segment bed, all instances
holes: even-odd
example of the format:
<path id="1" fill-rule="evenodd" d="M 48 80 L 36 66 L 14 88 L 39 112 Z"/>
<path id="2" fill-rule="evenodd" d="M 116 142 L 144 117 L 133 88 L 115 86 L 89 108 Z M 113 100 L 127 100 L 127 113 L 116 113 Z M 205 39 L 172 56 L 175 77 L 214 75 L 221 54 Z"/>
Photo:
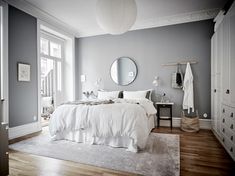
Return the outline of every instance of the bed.
<path id="1" fill-rule="evenodd" d="M 128 151 L 137 152 L 139 150 L 144 148 L 151 130 L 155 127 L 154 122 L 156 111 L 155 107 L 153 106 L 153 102 L 146 98 L 136 99 L 125 99 L 121 98 L 105 97 L 106 100 L 102 99 L 85 101 L 69 102 L 58 107 L 51 116 L 49 126 L 50 133 L 53 140 L 67 140 L 84 143 L 104 145 L 108 145 L 114 147 L 125 147 Z"/>

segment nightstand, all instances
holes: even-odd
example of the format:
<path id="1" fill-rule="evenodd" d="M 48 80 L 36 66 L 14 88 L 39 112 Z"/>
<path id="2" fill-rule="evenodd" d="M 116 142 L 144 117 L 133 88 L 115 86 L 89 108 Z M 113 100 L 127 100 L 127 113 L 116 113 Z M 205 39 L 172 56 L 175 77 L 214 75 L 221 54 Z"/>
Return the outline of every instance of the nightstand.
<path id="1" fill-rule="evenodd" d="M 172 130 L 172 106 L 175 104 L 172 102 L 157 102 L 155 103 L 157 106 L 157 124 L 158 122 L 157 127 L 161 126 L 160 125 L 160 120 L 170 120 L 170 125 Z M 170 110 L 170 116 L 168 117 L 161 117 L 161 109 L 165 108 L 164 109 L 166 108 Z"/>

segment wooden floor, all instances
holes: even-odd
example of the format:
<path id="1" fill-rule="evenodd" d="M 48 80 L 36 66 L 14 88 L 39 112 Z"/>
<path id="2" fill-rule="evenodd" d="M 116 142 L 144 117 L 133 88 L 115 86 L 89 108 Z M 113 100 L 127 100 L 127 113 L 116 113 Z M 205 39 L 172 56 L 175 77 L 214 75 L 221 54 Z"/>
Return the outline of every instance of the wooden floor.
<path id="1" fill-rule="evenodd" d="M 201 130 L 197 133 L 189 133 L 183 132 L 177 128 L 173 128 L 172 132 L 169 128 L 161 127 L 152 131 L 154 132 L 180 134 L 180 155 L 181 167 L 180 172 L 182 176 L 230 176 L 235 175 L 235 164 L 217 140 L 211 131 L 207 130 Z M 10 166 L 10 175 L 17 175 L 32 176 L 36 175 L 45 176 L 63 176 L 96 175 L 110 176 L 121 175 L 135 175 L 133 174 L 123 172 L 100 168 L 77 163 L 50 158 L 40 156 L 32 155 L 20 152 L 14 151 L 10 151 L 10 158 L 9 162 Z M 18 141 L 19 140 L 14 140 L 10 143 Z"/>
<path id="2" fill-rule="evenodd" d="M 154 132 L 180 134 L 180 161 L 181 167 L 180 172 L 182 176 L 235 176 L 235 163 L 228 154 L 210 130 L 201 130 L 197 133 L 190 133 L 184 132 L 177 128 L 174 128 L 172 131 L 168 128 L 163 128 L 155 129 L 154 128 Z"/>

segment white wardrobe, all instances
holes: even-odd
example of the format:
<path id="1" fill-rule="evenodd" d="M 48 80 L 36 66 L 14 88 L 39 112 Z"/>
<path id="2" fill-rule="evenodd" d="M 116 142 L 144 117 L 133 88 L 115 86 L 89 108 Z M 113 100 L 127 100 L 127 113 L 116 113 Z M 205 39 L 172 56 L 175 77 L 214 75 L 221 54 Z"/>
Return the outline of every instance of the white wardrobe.
<path id="1" fill-rule="evenodd" d="M 235 160 L 235 4 L 234 2 L 229 10 L 224 16 L 222 12 L 215 18 L 215 32 L 211 40 L 211 108 L 212 128 L 213 132 L 222 144 L 233 159 Z"/>

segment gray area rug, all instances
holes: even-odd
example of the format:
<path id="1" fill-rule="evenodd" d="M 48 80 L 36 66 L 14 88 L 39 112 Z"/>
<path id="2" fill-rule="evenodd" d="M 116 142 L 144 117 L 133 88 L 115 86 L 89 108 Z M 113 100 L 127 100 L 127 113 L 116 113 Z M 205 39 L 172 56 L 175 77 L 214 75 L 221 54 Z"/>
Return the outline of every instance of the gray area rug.
<path id="1" fill-rule="evenodd" d="M 122 148 L 113 148 L 108 146 L 96 145 L 92 145 L 80 143 L 73 142 L 64 140 L 56 141 L 51 141 L 47 129 L 43 133 L 38 136 L 10 145 L 11 149 L 33 154 L 38 155 L 76 162 L 111 169 L 144 175 L 163 176 L 179 176 L 180 168 L 180 158 L 179 135 L 167 134 L 151 133 L 149 137 L 146 149 L 138 153 L 129 152 Z"/>

